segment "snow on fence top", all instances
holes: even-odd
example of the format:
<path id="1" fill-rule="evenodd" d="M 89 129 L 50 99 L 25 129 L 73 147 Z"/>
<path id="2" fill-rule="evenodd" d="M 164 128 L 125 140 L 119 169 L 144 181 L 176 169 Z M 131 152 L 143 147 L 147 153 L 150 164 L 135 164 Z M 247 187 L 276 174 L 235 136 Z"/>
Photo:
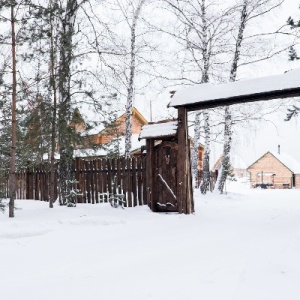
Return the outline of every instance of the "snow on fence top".
<path id="1" fill-rule="evenodd" d="M 190 110 L 234 104 L 248 102 L 263 100 L 267 100 L 279 98 L 284 98 L 296 96 L 300 96 L 300 69 L 295 69 L 285 73 L 282 75 L 271 76 L 239 81 L 216 85 L 208 83 L 196 85 L 192 87 L 177 91 L 171 100 L 169 106 L 174 107 L 184 106 Z"/>
<path id="2" fill-rule="evenodd" d="M 177 121 L 173 121 L 162 123 L 157 123 L 144 125 L 140 133 L 139 139 L 143 139 L 152 138 L 152 139 L 156 138 L 171 137 L 176 135 L 178 126 L 178 121 L 176 120 Z"/>

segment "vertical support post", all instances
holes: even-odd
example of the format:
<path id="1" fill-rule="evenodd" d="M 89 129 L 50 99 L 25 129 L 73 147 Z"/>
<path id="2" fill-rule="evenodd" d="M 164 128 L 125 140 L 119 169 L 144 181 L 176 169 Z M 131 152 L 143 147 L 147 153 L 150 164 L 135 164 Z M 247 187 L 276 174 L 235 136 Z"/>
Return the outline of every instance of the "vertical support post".
<path id="1" fill-rule="evenodd" d="M 193 196 L 191 180 L 190 155 L 190 151 L 188 139 L 187 111 L 185 107 L 178 107 L 178 145 L 177 168 L 177 178 L 178 188 L 177 192 L 178 210 L 179 213 L 189 214 L 193 213 L 194 209 Z"/>
<path id="2" fill-rule="evenodd" d="M 154 198 L 155 196 L 155 183 L 154 179 L 155 173 L 154 149 L 154 140 L 152 139 L 147 139 L 146 142 L 146 181 L 147 197 L 147 201 L 148 205 L 153 212 L 157 211 L 156 210 Z"/>

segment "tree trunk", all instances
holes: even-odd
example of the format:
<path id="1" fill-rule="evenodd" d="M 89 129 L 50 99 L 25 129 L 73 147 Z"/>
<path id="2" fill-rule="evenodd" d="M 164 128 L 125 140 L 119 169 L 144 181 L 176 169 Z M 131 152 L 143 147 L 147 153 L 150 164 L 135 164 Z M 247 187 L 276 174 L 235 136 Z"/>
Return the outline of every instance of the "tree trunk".
<path id="1" fill-rule="evenodd" d="M 202 194 L 207 194 L 205 193 L 209 190 L 210 182 L 210 169 L 209 165 L 210 153 L 210 144 L 211 140 L 210 131 L 210 126 L 209 113 L 206 111 L 203 112 L 204 119 L 204 123 L 205 141 L 205 149 L 203 161 L 203 177 L 202 182 L 200 188 Z"/>
<path id="2" fill-rule="evenodd" d="M 9 217 L 14 217 L 14 203 L 16 195 L 16 137 L 16 87 L 17 83 L 16 74 L 16 46 L 15 27 L 14 4 L 11 4 L 11 19 L 12 41 L 12 98 L 12 107 L 11 118 L 12 122 L 11 135 L 11 148 L 10 167 L 9 190 L 10 194 L 9 211 Z"/>
<path id="3" fill-rule="evenodd" d="M 55 59 L 54 40 L 53 36 L 54 32 L 53 27 L 53 15 L 52 11 L 51 12 L 50 23 L 51 30 L 50 28 L 51 33 L 50 44 L 50 72 L 51 70 L 50 79 L 50 85 L 52 89 L 53 95 L 53 107 L 51 135 L 51 139 L 50 172 L 50 192 L 49 207 L 53 209 L 53 204 L 55 200 L 55 161 L 56 139 L 56 125 L 57 103 L 57 91 L 55 73 Z M 51 2 L 51 10 L 52 10 L 52 0 Z"/>
<path id="4" fill-rule="evenodd" d="M 130 72 L 128 80 L 127 93 L 126 117 L 125 124 L 125 157 L 130 157 L 131 148 L 132 126 L 132 115 L 133 101 L 134 87 L 134 83 L 136 68 L 136 34 L 137 22 L 143 5 L 146 0 L 140 0 L 136 9 L 134 12 L 133 17 L 131 28 L 131 38 L 130 61 Z"/>
<path id="5" fill-rule="evenodd" d="M 230 155 L 231 146 L 232 140 L 232 119 L 230 109 L 228 105 L 225 109 L 225 118 L 224 139 L 223 153 L 222 166 L 222 170 L 220 176 L 221 176 L 219 182 L 219 189 L 220 193 L 223 193 L 224 188 L 227 177 L 231 172 Z"/>
<path id="6" fill-rule="evenodd" d="M 60 205 L 67 205 L 71 190 L 72 170 L 73 151 L 72 138 L 72 129 L 69 125 L 71 120 L 71 74 L 71 66 L 73 58 L 73 46 L 74 24 L 78 5 L 76 0 L 68 0 L 64 14 L 61 20 L 60 45 L 59 83 L 58 81 L 59 95 L 59 112 L 58 116 L 60 156 L 59 169 L 60 201 Z"/>
<path id="7" fill-rule="evenodd" d="M 206 194 L 209 189 L 210 183 L 210 162 L 209 164 L 211 135 L 210 128 L 210 118 L 209 113 L 207 110 L 203 112 L 204 121 L 205 143 L 205 149 L 203 161 L 203 175 L 202 182 L 200 188 L 202 194 Z M 208 42 L 207 27 L 207 22 L 205 0 L 202 0 L 201 5 L 201 16 L 203 32 L 202 31 L 203 41 L 203 50 L 202 48 L 203 66 L 202 76 L 201 83 L 209 83 L 209 77 L 208 73 L 210 65 L 209 66 L 210 57 L 208 47 L 209 40 Z"/>
<path id="8" fill-rule="evenodd" d="M 201 129 L 200 118 L 201 114 L 202 113 L 198 112 L 195 117 L 194 134 L 194 140 L 193 138 L 194 144 L 192 154 L 192 172 L 195 183 L 196 182 L 198 175 L 198 150 L 200 143 L 200 127 Z"/>
<path id="9" fill-rule="evenodd" d="M 231 174 L 231 169 L 232 167 L 230 161 L 230 155 L 232 143 L 232 117 L 230 108 L 226 106 L 225 110 L 225 114 L 224 137 L 223 155 L 222 164 L 222 171 L 219 176 L 220 176 L 219 184 L 218 188 L 221 194 L 223 192 L 224 188 L 227 177 Z M 243 8 L 241 13 L 241 17 L 239 29 L 235 47 L 234 57 L 232 63 L 230 73 L 230 83 L 236 80 L 237 71 L 238 67 L 238 62 L 240 58 L 240 52 L 242 44 L 245 29 L 247 20 L 247 14 L 248 0 L 244 0 Z"/>

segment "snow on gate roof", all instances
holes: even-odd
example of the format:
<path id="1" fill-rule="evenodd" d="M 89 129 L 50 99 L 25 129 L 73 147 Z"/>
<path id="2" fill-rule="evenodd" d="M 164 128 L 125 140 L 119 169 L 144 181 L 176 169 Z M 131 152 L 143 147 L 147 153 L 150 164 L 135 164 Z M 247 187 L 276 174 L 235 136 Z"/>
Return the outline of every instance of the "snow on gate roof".
<path id="1" fill-rule="evenodd" d="M 197 109 L 197 106 L 206 105 L 212 107 L 223 105 L 242 103 L 244 98 L 246 103 L 247 102 L 262 100 L 266 100 L 296 96 L 300 96 L 300 69 L 295 69 L 285 73 L 282 75 L 278 75 L 238 81 L 215 85 L 210 83 L 200 84 L 192 87 L 177 91 L 171 100 L 169 106 L 174 107 L 184 106 L 191 109 Z"/>
<path id="2" fill-rule="evenodd" d="M 177 133 L 178 123 L 177 119 L 176 121 L 171 121 L 162 123 L 158 123 L 148 124 L 143 126 L 139 136 L 139 139 L 145 139 L 149 138 L 151 139 L 169 137 L 175 136 Z"/>

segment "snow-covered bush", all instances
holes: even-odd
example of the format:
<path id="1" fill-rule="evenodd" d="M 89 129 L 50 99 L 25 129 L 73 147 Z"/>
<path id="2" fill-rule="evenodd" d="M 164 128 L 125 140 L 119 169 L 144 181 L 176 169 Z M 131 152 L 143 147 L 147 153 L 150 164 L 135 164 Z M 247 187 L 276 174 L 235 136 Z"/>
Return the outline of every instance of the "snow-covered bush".
<path id="1" fill-rule="evenodd" d="M 76 188 L 76 186 L 78 182 L 76 179 L 72 179 L 74 180 L 69 180 L 68 183 L 71 187 L 69 195 L 65 198 L 67 198 L 67 204 L 66 202 L 67 207 L 76 207 L 77 199 L 78 196 L 82 196 L 84 194 L 80 193 L 80 190 Z"/>
<path id="2" fill-rule="evenodd" d="M 0 210 L 3 214 L 4 213 L 6 206 L 2 201 L 1 197 L 0 200 Z"/>

